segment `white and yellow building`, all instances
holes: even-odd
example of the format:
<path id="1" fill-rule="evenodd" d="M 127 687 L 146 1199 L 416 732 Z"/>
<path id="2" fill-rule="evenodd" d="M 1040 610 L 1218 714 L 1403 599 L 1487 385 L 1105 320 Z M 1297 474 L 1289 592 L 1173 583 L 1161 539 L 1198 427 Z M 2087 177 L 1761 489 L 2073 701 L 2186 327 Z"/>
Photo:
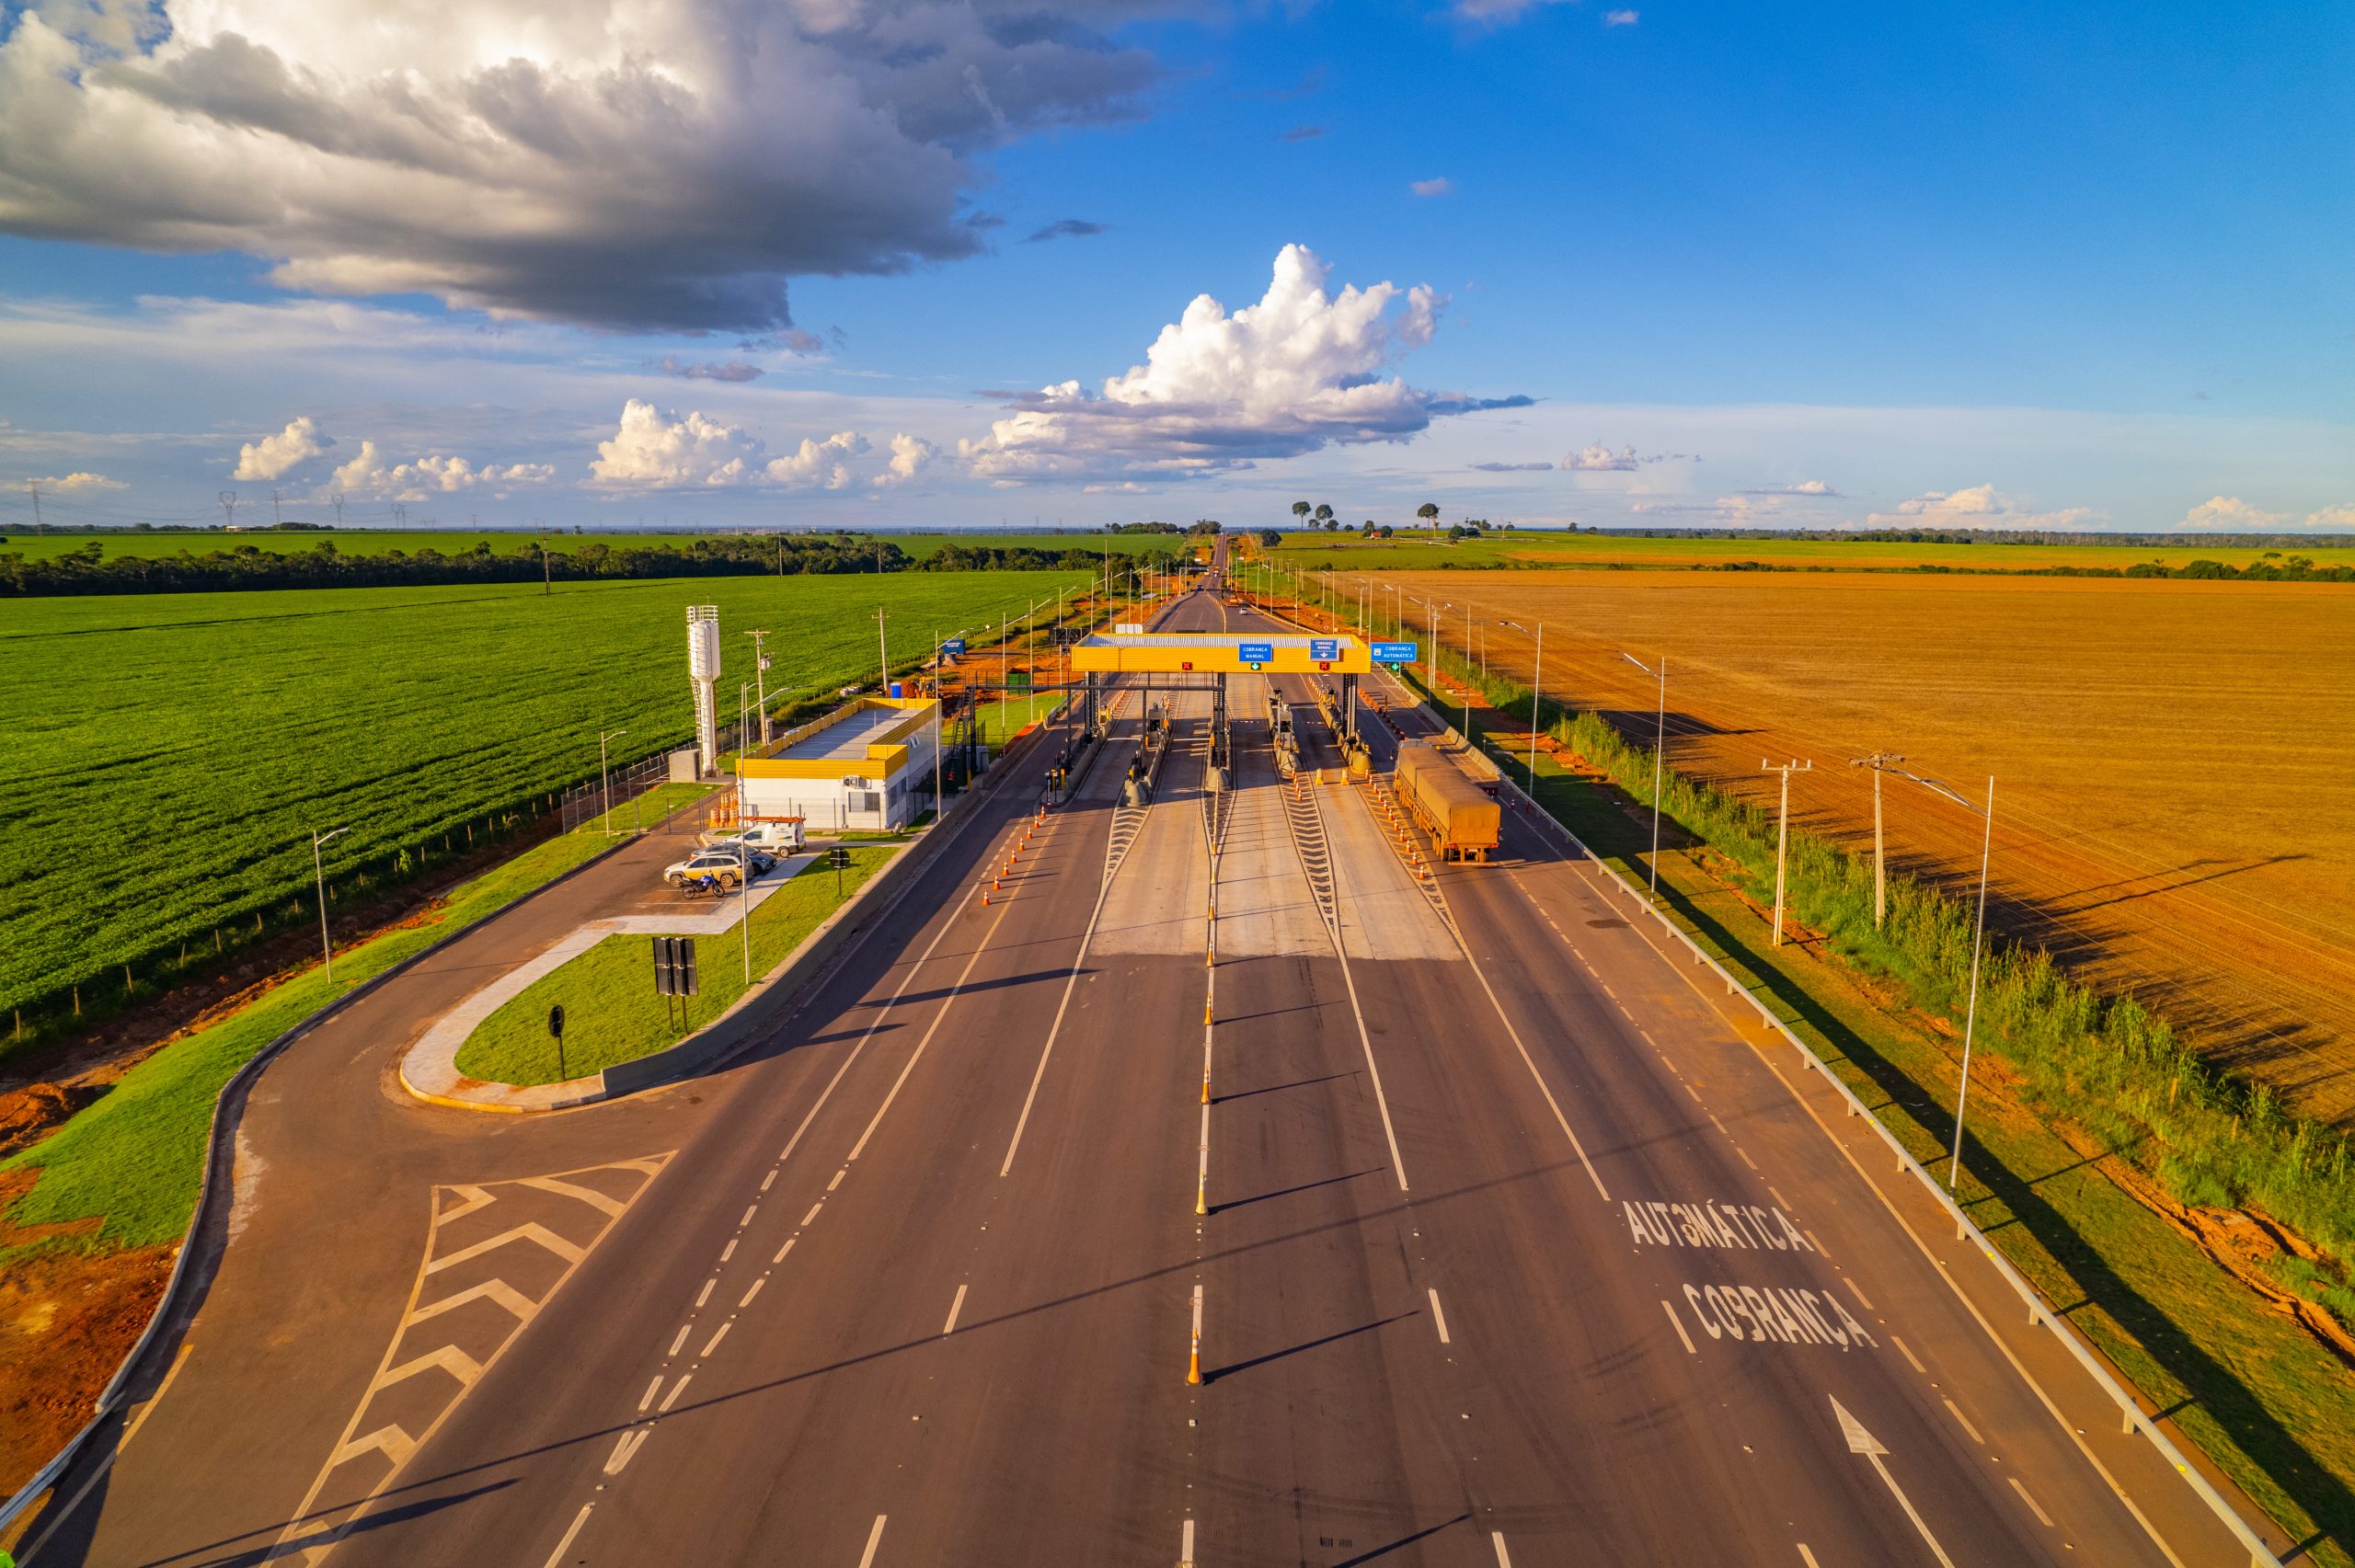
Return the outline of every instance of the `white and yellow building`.
<path id="1" fill-rule="evenodd" d="M 844 830 L 893 830 L 905 826 L 930 805 L 939 738 L 939 704 L 932 698 L 863 698 L 792 730 L 740 761 L 739 810 L 746 818 L 801 817 L 810 834 Z"/>

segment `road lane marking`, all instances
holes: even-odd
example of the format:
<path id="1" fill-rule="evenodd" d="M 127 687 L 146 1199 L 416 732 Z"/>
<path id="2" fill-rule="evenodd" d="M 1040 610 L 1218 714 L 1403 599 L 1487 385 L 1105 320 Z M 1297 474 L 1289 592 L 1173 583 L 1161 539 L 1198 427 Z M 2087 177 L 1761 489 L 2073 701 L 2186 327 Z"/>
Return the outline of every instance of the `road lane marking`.
<path id="1" fill-rule="evenodd" d="M 667 1413 L 673 1406 L 691 1379 L 693 1375 L 691 1371 L 682 1375 L 659 1407 L 659 1413 Z"/>
<path id="2" fill-rule="evenodd" d="M 157 1391 L 142 1403 L 121 1436 L 63 1507 L 53 1511 L 41 1533 L 16 1560 L 19 1565 L 29 1565 L 34 1555 L 68 1517 L 72 1516 L 101 1479 L 108 1474 L 123 1448 L 129 1445 L 149 1414 L 169 1389 L 192 1349 L 192 1344 L 183 1342 Z"/>
<path id="3" fill-rule="evenodd" d="M 738 1229 L 741 1230 L 749 1226 L 757 1212 L 758 1204 L 754 1204 L 747 1208 L 740 1220 Z"/>
<path id="4" fill-rule="evenodd" d="M 684 1344 L 693 1328 L 692 1321 L 681 1325 L 671 1345 L 668 1356 L 675 1357 Z"/>
<path id="5" fill-rule="evenodd" d="M 724 1322 L 706 1344 L 698 1356 L 698 1360 L 709 1358 L 723 1339 L 732 1323 L 732 1319 L 730 1322 Z"/>
<path id="6" fill-rule="evenodd" d="M 871 1568 L 887 1522 L 887 1516 L 878 1515 L 857 1568 Z"/>
<path id="7" fill-rule="evenodd" d="M 658 1372 L 651 1379 L 638 1407 L 638 1413 L 644 1413 L 651 1405 L 663 1382 L 662 1375 Z"/>
<path id="8" fill-rule="evenodd" d="M 2054 1522 L 2031 1496 L 2020 1480 L 2015 1477 L 2009 1478 L 2010 1483 L 2024 1503 L 2042 1525 L 2049 1528 L 2054 1528 Z"/>
<path id="9" fill-rule="evenodd" d="M 649 1428 L 637 1427 L 622 1434 L 603 1467 L 603 1473 L 609 1476 L 618 1475 L 630 1460 L 648 1436 Z"/>
<path id="10" fill-rule="evenodd" d="M 584 1525 L 593 1507 L 593 1502 L 583 1505 L 563 1535 L 545 1564 L 545 1568 L 556 1568 L 565 1556 Z"/>
<path id="11" fill-rule="evenodd" d="M 1843 1274 L 1843 1278 L 1851 1290 L 1868 1311 L 1877 1311 L 1877 1310 L 1852 1278 Z"/>
<path id="12" fill-rule="evenodd" d="M 1444 1345 L 1453 1344 L 1438 1293 L 1435 1288 L 1428 1288 L 1428 1293 L 1440 1342 Z"/>
<path id="13" fill-rule="evenodd" d="M 1729 1339 L 1737 1342 L 1837 1346 L 1845 1352 L 1861 1345 L 1878 1349 L 1878 1341 L 1861 1322 L 1846 1311 L 1834 1294 L 1800 1288 L 1683 1284 L 1682 1288 L 1689 1309 L 1711 1340 Z"/>
<path id="14" fill-rule="evenodd" d="M 1772 1184 L 1768 1184 L 1768 1190 L 1770 1194 L 1775 1200 L 1778 1206 L 1786 1208 L 1790 1206 L 1787 1201 Z"/>
<path id="15" fill-rule="evenodd" d="M 1194 1520 L 1189 1517 L 1182 1521 L 1179 1568 L 1195 1568 L 1193 1552 L 1195 1529 Z"/>
<path id="16" fill-rule="evenodd" d="M 990 946 L 1011 907 L 1010 902 L 1001 910 L 940 1003 L 934 1017 L 846 1159 L 850 1162 L 858 1159 L 949 1014 L 953 1003 L 962 992 L 976 967 Z M 828 1185 L 827 1192 L 832 1193 L 846 1173 L 846 1164 Z"/>
<path id="17" fill-rule="evenodd" d="M 1976 1443 L 1985 1446 L 1983 1437 L 1952 1399 L 1948 1398 L 1942 1401 L 1949 1412 Z"/>
<path id="18" fill-rule="evenodd" d="M 764 1274 L 757 1278 L 740 1300 L 739 1308 L 740 1311 L 748 1307 L 764 1286 L 767 1276 Z"/>
<path id="19" fill-rule="evenodd" d="M 1944 1568 L 1956 1568 L 1950 1557 L 1947 1554 L 1882 1460 L 1890 1451 L 1859 1423 L 1835 1398 L 1831 1402 L 1851 1453 L 1865 1457 L 1898 1502 L 1922 1539 Z"/>
<path id="20" fill-rule="evenodd" d="M 1804 1541 L 1796 1545 L 1799 1555 L 1807 1568 L 1820 1568 L 1818 1562 Z"/>
<path id="21" fill-rule="evenodd" d="M 942 1332 L 944 1337 L 953 1333 L 963 1303 L 966 1298 L 968 1288 L 966 1284 L 960 1283 L 957 1289 Z"/>
<path id="22" fill-rule="evenodd" d="M 695 1310 L 701 1310 L 707 1302 L 717 1282 L 717 1276 L 706 1279 L 698 1293 L 695 1305 Z"/>
<path id="23" fill-rule="evenodd" d="M 1926 1368 L 1900 1337 L 1892 1333 L 1891 1339 L 1918 1373 L 1925 1377 L 1927 1376 Z"/>
<path id="24" fill-rule="evenodd" d="M 811 1207 L 799 1223 L 799 1228 L 806 1229 L 812 1223 L 822 1208 L 822 1199 Z"/>
<path id="25" fill-rule="evenodd" d="M 830 1194 L 837 1188 L 847 1173 L 846 1168 L 839 1170 L 835 1175 L 829 1183 L 826 1191 Z"/>
<path id="26" fill-rule="evenodd" d="M 1758 1172 L 1759 1168 L 1742 1147 L 1736 1143 L 1735 1147 L 1738 1154 L 1753 1172 Z"/>
<path id="27" fill-rule="evenodd" d="M 1567 1138 L 1573 1147 L 1603 1201 L 1610 1202 L 1609 1194 L 1550 1088 L 1545 1082 L 1478 963 L 1459 933 L 1457 937 L 1458 944 L 1524 1063 Z"/>
<path id="28" fill-rule="evenodd" d="M 798 1238 L 788 1238 L 774 1256 L 772 1262 L 773 1265 L 782 1263 L 796 1242 Z"/>
<path id="29" fill-rule="evenodd" d="M 1660 1303 L 1675 1329 L 1679 1338 L 1689 1354 L 1697 1355 L 1697 1350 L 1671 1302 L 1663 1298 Z"/>
<path id="30" fill-rule="evenodd" d="M 999 1173 L 1002 1178 L 1009 1174 L 1069 1003 L 1115 878 L 1106 876 L 1067 977 L 1065 985 Z"/>
<path id="31" fill-rule="evenodd" d="M 731 1237 L 723 1249 L 718 1261 L 724 1265 L 732 1259 L 732 1255 L 739 1243 L 739 1239 Z"/>
<path id="32" fill-rule="evenodd" d="M 1500 1532 L 1492 1532 L 1491 1539 L 1499 1568 L 1511 1568 L 1511 1560 L 1506 1546 L 1505 1539 Z"/>
<path id="33" fill-rule="evenodd" d="M 771 1188 L 778 1173 L 777 1168 L 772 1167 L 764 1179 L 759 1190 L 764 1194 Z"/>

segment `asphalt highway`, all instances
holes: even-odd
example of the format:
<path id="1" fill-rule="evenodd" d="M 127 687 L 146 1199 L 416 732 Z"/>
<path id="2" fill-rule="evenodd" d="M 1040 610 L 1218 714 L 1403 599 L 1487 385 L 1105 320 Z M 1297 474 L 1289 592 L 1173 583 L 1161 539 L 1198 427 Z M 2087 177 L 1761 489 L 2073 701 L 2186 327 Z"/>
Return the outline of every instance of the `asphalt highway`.
<path id="1" fill-rule="evenodd" d="M 1030 752 L 842 969 L 726 1071 L 638 1100 L 525 1121 L 392 1104 L 384 1068 L 419 1024 L 365 1021 L 265 1074 L 258 1207 L 133 1439 L 76 1469 L 33 1563 L 631 1564 L 2201 1564 L 2239 1559 L 2143 1445 L 2104 1431 L 2089 1385 L 2005 1312 L 1825 1098 L 1711 1001 L 1552 834 L 1514 815 L 1498 859 L 1418 877 L 1366 787 L 1280 776 L 1257 676 L 1233 681 L 1233 800 L 1210 810 L 1207 692 L 1169 692 L 1171 745 L 1150 807 L 1121 804 L 1148 695 L 1135 692 L 1074 800 L 1040 815 Z M 1179 600 L 1161 629 L 1245 629 L 1267 624 L 1203 593 Z M 1339 755 L 1291 678 L 1310 777 L 1338 774 Z"/>

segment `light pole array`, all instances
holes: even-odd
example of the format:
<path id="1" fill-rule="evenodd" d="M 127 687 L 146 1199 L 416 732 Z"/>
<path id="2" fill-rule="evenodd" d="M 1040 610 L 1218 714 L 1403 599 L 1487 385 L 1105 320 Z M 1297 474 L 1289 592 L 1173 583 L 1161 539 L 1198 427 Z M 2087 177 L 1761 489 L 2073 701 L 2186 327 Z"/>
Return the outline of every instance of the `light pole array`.
<path id="1" fill-rule="evenodd" d="M 1622 650 L 1619 657 L 1639 670 L 1656 675 L 1657 683 L 1654 802 L 1652 844 L 1650 860 L 1649 890 L 1656 895 L 1663 776 L 1665 681 L 1666 664 L 1664 657 L 1660 657 L 1657 671 L 1634 656 Z"/>
<path id="2" fill-rule="evenodd" d="M 350 830 L 347 827 L 339 827 L 322 835 L 316 828 L 312 830 L 315 866 L 315 881 L 316 887 L 322 938 L 323 957 L 327 979 L 332 982 L 332 951 L 324 887 L 323 862 L 320 852 L 323 844 Z"/>

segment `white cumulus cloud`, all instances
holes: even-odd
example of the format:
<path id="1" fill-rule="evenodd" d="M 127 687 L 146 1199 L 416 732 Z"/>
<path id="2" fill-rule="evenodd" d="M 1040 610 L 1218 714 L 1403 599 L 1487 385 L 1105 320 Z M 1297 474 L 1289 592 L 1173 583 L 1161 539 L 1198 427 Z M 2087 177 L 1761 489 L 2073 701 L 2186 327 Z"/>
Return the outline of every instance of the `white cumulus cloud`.
<path id="1" fill-rule="evenodd" d="M 2177 526 L 2183 530 L 2198 532 L 2224 531 L 2261 531 L 2278 526 L 2283 520 L 2282 515 L 2263 510 L 2237 498 L 2219 495 L 2190 509 Z"/>
<path id="2" fill-rule="evenodd" d="M 597 458 L 590 464 L 592 482 L 601 486 L 629 487 L 719 486 L 744 483 L 758 467 L 765 445 L 743 430 L 692 411 L 683 418 L 664 412 L 649 403 L 635 398 L 626 401 L 615 437 L 599 443 Z"/>
<path id="3" fill-rule="evenodd" d="M 798 488 L 821 484 L 826 488 L 839 490 L 848 486 L 853 476 L 845 460 L 866 453 L 869 449 L 867 438 L 854 431 L 836 432 L 822 441 L 805 438 L 795 453 L 768 462 L 764 472 L 771 482 Z"/>
<path id="4" fill-rule="evenodd" d="M 232 478 L 242 481 L 274 480 L 336 444 L 333 439 L 321 431 L 313 417 L 304 416 L 292 420 L 279 433 L 242 445 Z"/>
<path id="5" fill-rule="evenodd" d="M 1583 472 L 1634 471 L 1640 462 L 1633 446 L 1629 445 L 1616 452 L 1602 442 L 1596 442 L 1565 457 L 1561 464 L 1562 469 Z"/>
<path id="6" fill-rule="evenodd" d="M 1327 294 L 1328 267 L 1304 246 L 1289 245 L 1279 255 L 1264 298 L 1231 312 L 1209 294 L 1197 295 L 1176 323 L 1164 326 L 1141 364 L 1105 381 L 1100 394 L 1085 390 L 1076 379 L 1009 397 L 1015 413 L 995 422 L 985 439 L 959 442 L 960 454 L 976 475 L 997 481 L 1136 475 L 1182 476 L 1249 467 L 1258 460 L 1296 455 L 1333 444 L 1401 441 L 1421 432 L 1437 415 L 1526 405 L 1529 399 L 1479 400 L 1423 391 L 1383 372 L 1399 355 L 1430 342 L 1443 302 L 1426 285 L 1402 290 L 1387 281 Z"/>
<path id="7" fill-rule="evenodd" d="M 2355 532 L 2355 501 L 2330 505 L 2313 512 L 2305 519 L 2304 527 L 2320 532 Z"/>
<path id="8" fill-rule="evenodd" d="M 387 464 L 373 440 L 362 440 L 357 455 L 334 470 L 325 488 L 325 492 L 420 501 L 435 495 L 542 485 L 552 482 L 556 474 L 553 465 L 527 464 L 477 465 L 464 457 L 426 455 L 410 462 Z"/>
<path id="9" fill-rule="evenodd" d="M 891 456 L 884 472 L 874 476 L 871 482 L 876 487 L 890 487 L 913 481 L 938 457 L 940 451 L 937 445 L 923 438 L 902 432 L 894 434 L 890 442 Z"/>
<path id="10" fill-rule="evenodd" d="M 1034 131 L 1130 119 L 1161 71 L 1146 52 L 1114 45 L 1101 31 L 1154 2 L 853 0 L 477 0 L 456 6 L 409 0 L 60 0 L 0 8 L 0 231 L 178 253 L 232 249 L 269 259 L 281 286 L 329 293 L 429 292 L 452 304 L 626 329 L 785 328 L 791 276 L 891 273 L 982 249 L 987 220 L 962 210 L 985 152 Z"/>
<path id="11" fill-rule="evenodd" d="M 2067 530 L 2103 520 L 2103 514 L 2091 508 L 2072 508 L 2039 512 L 2023 499 L 2000 491 L 1991 483 L 1948 492 L 1927 492 L 1900 503 L 1894 513 L 1872 512 L 1866 521 L 1870 525 L 1884 526 Z"/>
<path id="12" fill-rule="evenodd" d="M 32 478 L 29 483 L 39 488 L 62 493 L 116 490 L 126 488 L 127 483 L 87 471 L 77 471 L 62 475 Z"/>

